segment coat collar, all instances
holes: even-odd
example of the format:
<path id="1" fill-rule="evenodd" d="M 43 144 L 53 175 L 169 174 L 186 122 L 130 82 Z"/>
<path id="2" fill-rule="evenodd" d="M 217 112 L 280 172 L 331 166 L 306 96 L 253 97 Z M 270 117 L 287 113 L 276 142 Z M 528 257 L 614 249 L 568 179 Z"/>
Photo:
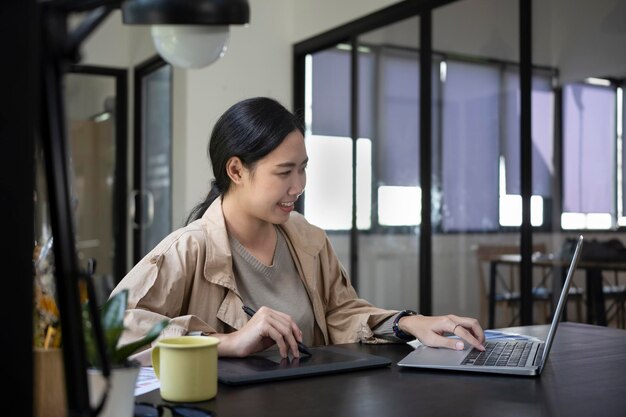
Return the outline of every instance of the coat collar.
<path id="1" fill-rule="evenodd" d="M 284 231 L 288 238 L 298 250 L 302 251 L 311 256 L 317 256 L 324 246 L 326 241 L 326 237 L 323 230 L 312 226 L 300 213 L 292 212 L 288 221 L 280 226 Z"/>
<path id="2" fill-rule="evenodd" d="M 221 271 L 228 270 L 232 271 L 232 255 L 222 207 L 222 198 L 218 197 L 209 207 L 202 217 L 203 227 L 207 236 L 207 247 L 205 273 L 210 282 L 221 283 L 214 281 Z M 279 226 L 285 233 L 288 239 L 298 251 L 302 251 L 311 256 L 317 256 L 325 244 L 325 233 L 321 229 L 311 226 L 301 214 L 293 212 L 287 222 Z"/>
<path id="3" fill-rule="evenodd" d="M 219 196 L 208 208 L 201 219 L 204 232 L 207 240 L 204 273 L 205 277 L 209 282 L 226 287 L 238 294 L 234 278 L 232 263 L 232 256 L 226 227 L 221 204 L 222 200 Z"/>

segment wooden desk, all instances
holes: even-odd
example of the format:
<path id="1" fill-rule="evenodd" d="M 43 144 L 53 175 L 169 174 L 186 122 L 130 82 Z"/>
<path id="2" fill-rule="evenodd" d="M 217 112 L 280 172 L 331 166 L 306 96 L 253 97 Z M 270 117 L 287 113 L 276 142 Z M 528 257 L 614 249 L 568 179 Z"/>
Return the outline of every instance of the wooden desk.
<path id="1" fill-rule="evenodd" d="M 217 398 L 198 405 L 213 412 L 216 417 L 270 416 L 275 417 L 317 417 L 338 416 L 342 417 L 391 416 L 475 416 L 479 417 L 536 416 L 624 416 L 626 412 L 626 348 L 626 330 L 572 323 L 561 323 L 551 353 L 543 373 L 540 377 L 524 377 L 410 369 L 398 367 L 396 363 L 412 350 L 406 344 L 380 345 L 338 345 L 347 349 L 364 351 L 392 359 L 392 366 L 385 368 L 234 387 L 219 384 Z M 544 338 L 549 327 L 542 325 L 507 329 Z M 138 401 L 162 402 L 158 390 L 139 396 Z"/>
<path id="2" fill-rule="evenodd" d="M 607 322 L 603 289 L 602 276 L 602 271 L 626 271 L 626 263 L 618 262 L 599 262 L 579 261 L 577 269 L 586 270 L 586 297 L 587 323 L 606 326 Z M 519 265 L 521 261 L 521 254 L 501 255 L 490 262 L 489 289 L 489 320 L 488 327 L 492 329 L 495 325 L 495 299 L 497 275 L 497 266 L 502 265 Z M 562 260 L 552 259 L 547 256 L 534 256 L 532 260 L 533 267 L 550 268 L 557 274 L 559 270 L 562 279 L 553 279 L 552 291 L 553 303 L 552 312 L 556 306 L 568 267 L 570 263 Z"/>

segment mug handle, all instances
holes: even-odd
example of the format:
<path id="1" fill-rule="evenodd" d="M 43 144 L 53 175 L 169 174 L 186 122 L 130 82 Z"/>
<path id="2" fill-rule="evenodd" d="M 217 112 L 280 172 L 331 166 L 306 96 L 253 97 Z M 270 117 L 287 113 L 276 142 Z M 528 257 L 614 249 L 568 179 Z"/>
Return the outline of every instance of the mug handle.
<path id="1" fill-rule="evenodd" d="M 153 368 L 156 375 L 159 380 L 160 378 L 160 370 L 159 372 L 160 364 L 160 349 L 158 345 L 155 345 L 152 350 L 151 355 L 151 359 Z"/>

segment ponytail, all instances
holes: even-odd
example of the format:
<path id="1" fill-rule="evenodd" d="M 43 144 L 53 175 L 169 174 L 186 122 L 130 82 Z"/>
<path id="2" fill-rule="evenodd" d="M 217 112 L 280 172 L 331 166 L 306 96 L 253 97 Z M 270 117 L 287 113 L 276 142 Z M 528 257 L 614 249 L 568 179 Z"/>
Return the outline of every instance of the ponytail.
<path id="1" fill-rule="evenodd" d="M 222 195 L 222 191 L 220 189 L 217 185 L 215 180 L 213 180 L 211 188 L 205 200 L 193 208 L 188 217 L 185 224 L 186 226 L 192 222 L 201 218 L 209 207 L 216 199 Z"/>

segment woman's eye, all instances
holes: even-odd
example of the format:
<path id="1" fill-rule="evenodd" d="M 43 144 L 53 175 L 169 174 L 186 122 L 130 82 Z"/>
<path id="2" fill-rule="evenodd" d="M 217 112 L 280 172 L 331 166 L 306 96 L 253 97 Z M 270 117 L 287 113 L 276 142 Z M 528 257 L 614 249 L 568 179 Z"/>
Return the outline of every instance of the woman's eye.
<path id="1" fill-rule="evenodd" d="M 290 171 L 286 171 L 288 172 L 282 172 L 278 173 L 278 175 L 283 176 L 288 176 L 290 173 Z"/>

